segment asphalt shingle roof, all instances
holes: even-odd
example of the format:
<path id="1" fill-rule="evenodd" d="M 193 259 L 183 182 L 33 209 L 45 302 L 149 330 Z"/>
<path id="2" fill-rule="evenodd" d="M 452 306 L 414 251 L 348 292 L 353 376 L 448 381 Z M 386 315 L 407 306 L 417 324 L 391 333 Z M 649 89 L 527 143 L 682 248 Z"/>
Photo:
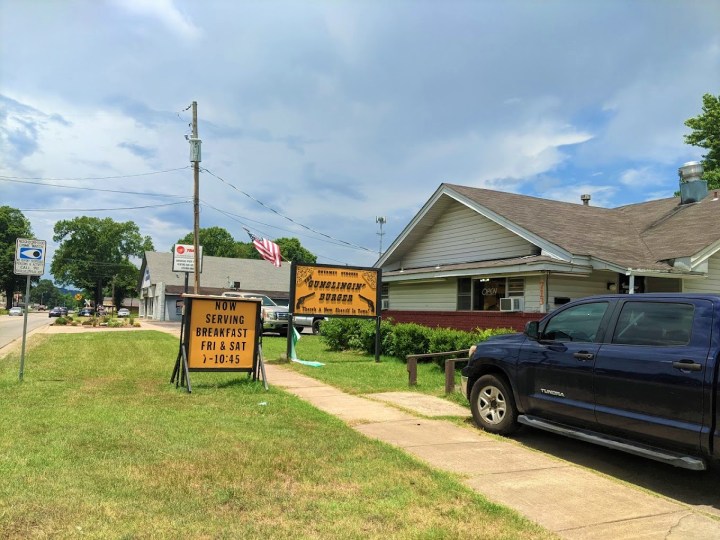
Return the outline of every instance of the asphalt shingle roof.
<path id="1" fill-rule="evenodd" d="M 673 258 L 691 256 L 720 239 L 720 202 L 713 200 L 713 192 L 701 202 L 680 205 L 680 198 L 676 197 L 610 209 L 556 201 L 528 196 L 450 184 L 444 184 L 449 188 L 543 239 L 575 255 L 585 255 L 630 268 L 641 269 L 670 270 L 671 266 L 665 261 Z"/>
<path id="2" fill-rule="evenodd" d="M 279 293 L 288 294 L 290 287 L 290 264 L 284 264 L 281 268 L 277 268 L 265 260 L 240 259 L 204 256 L 200 281 L 201 288 L 224 290 L 230 289 L 234 282 L 240 282 L 239 290 L 257 292 L 271 295 Z M 172 272 L 172 253 L 152 252 L 147 251 L 145 255 L 146 266 L 150 273 L 150 278 L 153 283 L 161 282 L 168 286 L 184 286 L 184 272 Z M 190 276 L 190 284 L 191 290 L 195 279 Z"/>

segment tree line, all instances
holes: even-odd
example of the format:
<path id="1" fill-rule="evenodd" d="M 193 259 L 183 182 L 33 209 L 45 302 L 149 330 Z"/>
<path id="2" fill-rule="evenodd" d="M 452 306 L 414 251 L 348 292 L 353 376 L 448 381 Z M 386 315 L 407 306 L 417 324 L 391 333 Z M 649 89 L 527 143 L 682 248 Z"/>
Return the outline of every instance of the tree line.
<path id="1" fill-rule="evenodd" d="M 54 227 L 53 241 L 58 243 L 50 265 L 50 272 L 58 285 L 72 285 L 84 291 L 84 297 L 94 300 L 96 306 L 103 304 L 104 297 L 112 296 L 114 305 L 121 306 L 124 298 L 137 296 L 139 270 L 130 259 L 134 257 L 141 258 L 145 251 L 154 251 L 152 239 L 141 234 L 139 228 L 133 221 L 117 222 L 112 219 L 81 216 L 70 220 L 59 220 Z M 14 271 L 14 262 L 17 238 L 34 238 L 30 222 L 18 209 L 3 205 L 0 209 L 0 285 L 6 296 L 6 308 L 11 308 L 14 294 L 25 290 L 26 276 L 15 276 Z M 218 226 L 199 230 L 199 238 L 205 255 L 223 257 L 257 259 L 261 257 L 251 242 L 236 242 L 228 231 Z M 49 280 L 32 277 L 31 301 L 48 305 L 66 304 L 69 298 Z M 300 262 L 315 262 L 317 257 L 303 247 L 297 238 L 280 238 L 276 240 L 285 259 Z M 192 244 L 194 234 L 190 233 L 176 242 L 182 244 Z"/>

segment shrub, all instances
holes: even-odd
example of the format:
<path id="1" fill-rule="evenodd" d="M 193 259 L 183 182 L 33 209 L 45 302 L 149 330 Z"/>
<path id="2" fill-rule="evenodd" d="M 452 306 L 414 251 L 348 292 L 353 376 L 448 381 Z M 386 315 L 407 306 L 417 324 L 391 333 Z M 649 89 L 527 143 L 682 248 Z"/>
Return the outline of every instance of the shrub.
<path id="1" fill-rule="evenodd" d="M 358 336 L 360 332 L 360 325 L 364 322 L 362 319 L 350 318 L 331 318 L 323 323 L 322 331 L 320 338 L 330 350 L 337 351 L 347 350 L 353 348 L 350 344 L 352 342 L 358 344 L 362 341 Z"/>
<path id="2" fill-rule="evenodd" d="M 364 319 L 357 327 L 357 331 L 351 338 L 349 344 L 350 348 L 363 351 L 369 354 L 375 354 L 376 332 L 376 320 Z M 386 354 L 383 347 L 387 340 L 387 336 L 391 334 L 393 330 L 392 324 L 387 321 L 381 321 L 380 326 L 380 354 Z"/>
<path id="3" fill-rule="evenodd" d="M 474 332 L 474 336 L 478 339 L 475 343 L 479 342 L 484 341 L 493 336 L 506 334 L 510 334 L 517 333 L 517 331 L 513 329 L 509 328 L 490 328 L 486 329 L 476 328 Z"/>
<path id="4" fill-rule="evenodd" d="M 431 333 L 427 352 L 433 353 L 436 352 L 446 352 L 458 350 L 468 349 L 478 341 L 477 335 L 469 332 L 446 328 L 435 328 Z"/>
<path id="5" fill-rule="evenodd" d="M 432 329 L 415 323 L 398 323 L 392 329 L 392 335 L 386 354 L 397 357 L 404 360 L 407 355 L 427 353 Z"/>
<path id="6" fill-rule="evenodd" d="M 398 358 L 404 361 L 407 355 L 454 351 L 468 349 L 473 345 L 486 340 L 491 336 L 516 332 L 507 328 L 495 329 L 476 329 L 470 332 L 446 328 L 431 328 L 414 323 L 405 323 L 395 324 L 389 320 L 382 320 L 380 326 L 380 353 Z M 324 323 L 320 338 L 329 349 L 335 351 L 356 350 L 371 354 L 375 353 L 375 339 L 376 321 L 369 319 L 345 318 L 331 318 Z M 442 367 L 445 359 L 434 359 Z"/>
<path id="7" fill-rule="evenodd" d="M 60 325 L 62 326 L 67 325 L 68 321 L 66 318 L 62 317 L 59 317 L 55 320 L 54 325 Z"/>

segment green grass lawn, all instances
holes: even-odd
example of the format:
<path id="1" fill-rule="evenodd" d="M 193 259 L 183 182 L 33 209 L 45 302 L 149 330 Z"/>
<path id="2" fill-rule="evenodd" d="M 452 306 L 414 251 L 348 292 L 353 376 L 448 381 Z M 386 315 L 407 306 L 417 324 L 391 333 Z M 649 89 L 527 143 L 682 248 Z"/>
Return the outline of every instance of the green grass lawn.
<path id="1" fill-rule="evenodd" d="M 469 407 L 467 399 L 458 392 L 445 395 L 445 373 L 439 366 L 431 362 L 418 363 L 417 385 L 412 387 L 408 386 L 408 374 L 406 364 L 397 358 L 381 356 L 379 362 L 375 362 L 374 356 L 354 351 L 335 352 L 326 350 L 319 336 L 303 334 L 297 344 L 296 349 L 298 358 L 303 360 L 320 361 L 326 365 L 319 367 L 312 367 L 292 362 L 287 365 L 297 371 L 353 394 L 361 394 L 396 391 L 415 391 L 444 398 Z M 273 336 L 264 336 L 263 341 L 263 351 L 266 361 L 277 362 L 286 351 L 286 339 Z M 456 381 L 459 385 L 459 369 L 456 373 Z"/>
<path id="2" fill-rule="evenodd" d="M 19 352 L 0 358 L 0 538 L 423 538 L 548 538 L 550 534 L 463 487 L 454 476 L 434 471 L 400 451 L 362 436 L 339 420 L 276 388 L 265 391 L 261 384 L 237 373 L 192 373 L 193 394 L 168 383 L 177 353 L 177 339 L 159 332 L 138 330 L 133 332 L 92 331 L 79 334 L 37 335 L 30 340 L 26 356 L 24 382 L 18 382 Z"/>

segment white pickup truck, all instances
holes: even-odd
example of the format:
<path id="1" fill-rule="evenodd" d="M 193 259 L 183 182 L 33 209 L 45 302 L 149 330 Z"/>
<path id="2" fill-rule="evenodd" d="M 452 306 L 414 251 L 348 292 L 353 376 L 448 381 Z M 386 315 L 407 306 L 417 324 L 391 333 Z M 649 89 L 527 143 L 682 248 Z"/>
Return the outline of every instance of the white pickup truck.
<path id="1" fill-rule="evenodd" d="M 300 330 L 303 328 L 311 328 L 313 334 L 316 335 L 320 333 L 320 329 L 323 322 L 327 320 L 327 318 L 323 316 L 315 315 L 293 315 L 293 325 Z"/>
<path id="2" fill-rule="evenodd" d="M 288 326 L 289 310 L 288 305 L 279 305 L 266 295 L 253 292 L 236 292 L 233 291 L 221 293 L 225 297 L 260 299 L 262 301 L 261 308 L 261 315 L 263 322 L 263 332 L 277 332 L 283 335 L 287 335 Z"/>
<path id="3" fill-rule="evenodd" d="M 264 294 L 251 292 L 232 292 L 223 292 L 221 296 L 240 298 L 256 298 L 262 301 L 261 313 L 263 320 L 263 332 L 278 332 L 282 335 L 287 335 L 289 313 L 289 307 L 286 305 L 280 305 Z M 315 335 L 319 334 L 322 323 L 328 319 L 324 316 L 312 315 L 298 315 L 293 317 L 293 326 L 300 332 L 305 328 L 310 328 Z"/>

